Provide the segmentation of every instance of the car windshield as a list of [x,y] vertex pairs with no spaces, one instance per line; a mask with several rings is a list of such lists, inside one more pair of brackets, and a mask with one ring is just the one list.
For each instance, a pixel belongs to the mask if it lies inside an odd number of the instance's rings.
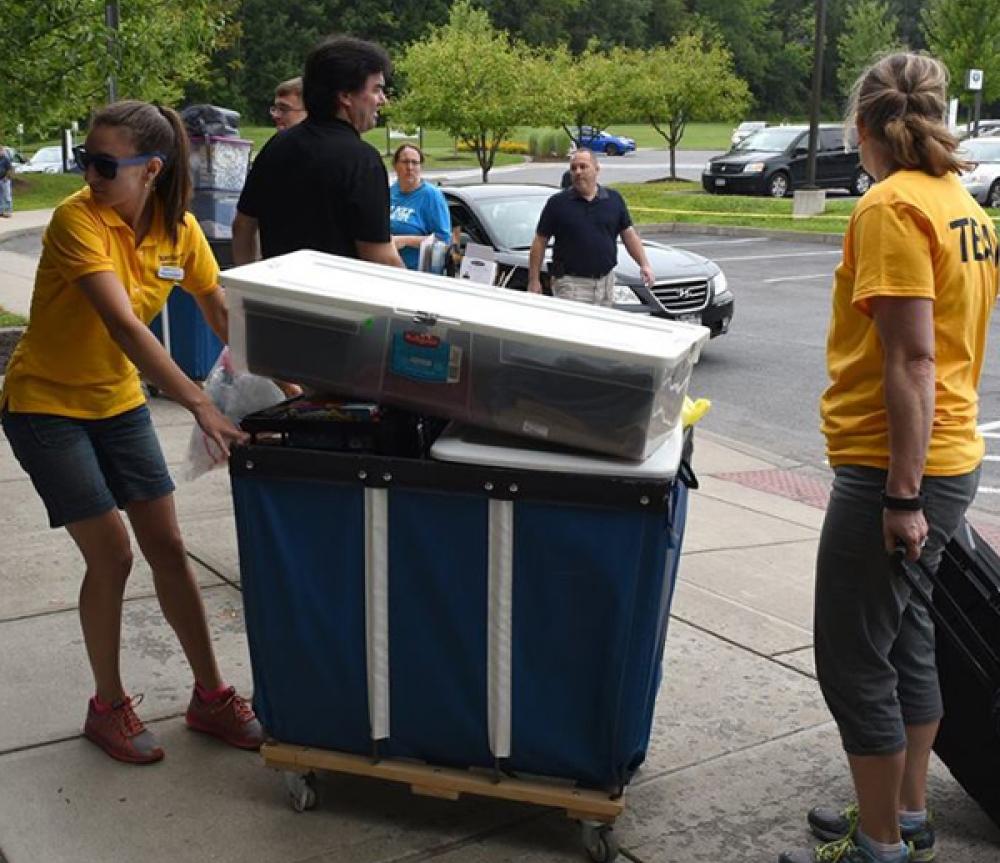
[[975,162],[1000,162],[1000,139],[973,139],[962,142],[959,154]]
[[30,163],[35,164],[61,163],[62,157],[60,148],[56,147],[47,147],[39,150],[30,158]]
[[772,152],[783,152],[793,140],[801,134],[801,129],[775,127],[762,129],[750,135],[737,145],[736,149]]
[[529,248],[535,236],[538,222],[544,204],[556,190],[542,194],[533,194],[515,198],[491,198],[477,202],[482,219],[500,247],[508,249],[525,249]]

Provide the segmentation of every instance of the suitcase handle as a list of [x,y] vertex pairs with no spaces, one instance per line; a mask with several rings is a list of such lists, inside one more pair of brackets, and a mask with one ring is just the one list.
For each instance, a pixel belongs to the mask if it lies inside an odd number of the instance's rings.
[[[950,598],[937,576],[928,569],[925,564],[919,562],[915,565],[905,559],[905,550],[898,546],[891,555],[894,566],[920,598],[937,626],[946,632],[955,647],[963,654],[991,695],[996,696],[994,680],[1000,679],[1000,665],[992,649],[977,632],[965,613],[954,603],[954,610],[975,636],[980,648],[985,654],[986,668],[983,662],[962,639],[955,628],[936,605],[930,593],[917,577],[914,571],[917,567],[941,593]],[[946,546],[944,553],[950,557],[951,553]]]

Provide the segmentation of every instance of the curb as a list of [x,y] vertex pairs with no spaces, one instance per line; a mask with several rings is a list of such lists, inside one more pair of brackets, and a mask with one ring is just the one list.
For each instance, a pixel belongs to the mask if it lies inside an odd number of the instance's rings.
[[703,234],[712,236],[733,237],[762,237],[827,245],[842,246],[844,234],[813,232],[800,232],[789,230],[739,226],[727,226],[693,223],[665,222],[667,223],[647,223],[635,225],[640,235],[651,233]]
[[0,247],[8,241],[23,237],[43,233],[47,225],[38,225],[36,226],[30,226],[13,228],[0,233]]

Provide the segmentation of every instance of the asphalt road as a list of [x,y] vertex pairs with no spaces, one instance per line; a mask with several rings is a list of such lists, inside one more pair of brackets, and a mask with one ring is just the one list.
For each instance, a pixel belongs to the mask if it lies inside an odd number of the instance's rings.
[[[619,157],[599,156],[601,168],[600,182],[607,183],[643,182],[666,178],[669,174],[669,152],[663,149],[640,149],[634,153]],[[562,175],[569,164],[565,162],[529,163],[494,168],[489,175],[489,181],[499,183],[541,183],[558,185]],[[678,150],[676,158],[677,173],[681,178],[700,181],[702,170],[708,159],[721,151]],[[424,175],[439,182],[455,185],[481,182],[481,172],[477,169],[465,169],[457,171],[429,171]]]
[[[833,273],[841,254],[838,246],[760,238],[731,238],[671,234],[656,238],[711,258],[723,267],[737,300],[731,332],[710,342],[694,372],[690,393],[712,399],[712,409],[703,421],[705,429],[818,470],[826,470],[824,443],[819,431],[818,400],[827,382],[825,370],[825,344]],[[980,390],[980,426],[988,448],[975,507],[1000,514],[1000,314],[995,314],[991,323],[988,349]]]

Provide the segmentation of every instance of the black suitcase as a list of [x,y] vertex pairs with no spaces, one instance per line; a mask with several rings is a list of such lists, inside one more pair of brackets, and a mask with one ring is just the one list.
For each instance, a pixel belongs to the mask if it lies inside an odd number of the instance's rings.
[[934,575],[924,570],[934,587],[932,596],[913,578],[910,565],[901,566],[904,574],[929,608],[936,625],[936,647],[940,684],[944,705],[944,715],[933,749],[958,781],[1000,827],[1000,557],[967,522],[963,523],[945,549],[938,571]]

